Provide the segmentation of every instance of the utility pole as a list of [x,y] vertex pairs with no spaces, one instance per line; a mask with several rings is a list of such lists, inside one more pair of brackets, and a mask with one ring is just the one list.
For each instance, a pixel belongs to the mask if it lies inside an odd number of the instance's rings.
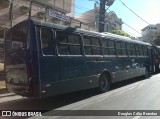
[[30,0],[29,3],[29,15],[28,19],[31,19],[31,14],[32,4],[32,0]]
[[45,23],[47,19],[47,11],[46,0],[45,1]]
[[105,6],[106,0],[100,0],[100,4],[99,13],[99,20],[98,31],[100,32],[104,32],[104,26],[105,12]]
[[109,6],[107,9],[111,6],[115,0],[100,0],[100,4],[99,13],[99,20],[98,31],[100,32],[104,32],[105,16],[105,11],[106,13],[105,7],[106,6],[104,5]]
[[10,1],[9,5],[10,3],[9,11],[9,16],[10,26],[12,29],[12,22],[13,16],[12,12],[13,8],[13,4],[12,0],[10,0]]

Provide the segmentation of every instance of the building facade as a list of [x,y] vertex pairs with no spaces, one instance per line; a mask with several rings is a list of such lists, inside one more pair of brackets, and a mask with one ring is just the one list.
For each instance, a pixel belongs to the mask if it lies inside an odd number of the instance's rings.
[[[57,18],[50,15],[49,16],[49,11],[53,10],[54,12],[60,15],[73,16],[74,14],[74,0],[32,0],[32,4],[31,15],[33,19],[38,19],[43,20],[45,15],[46,15],[46,21],[54,21],[54,20],[59,23],[59,21],[65,21],[65,20],[61,18],[61,19],[57,17]],[[12,26],[13,26],[18,23],[28,18],[29,12],[29,8],[30,4],[29,0],[11,0],[13,1],[12,12],[12,17],[11,15],[12,21]],[[2,1],[0,5],[0,23],[2,26],[3,27],[10,27],[11,24],[9,20],[9,14],[10,8],[9,10],[10,4],[10,0],[0,0]],[[56,19],[53,19],[54,18]]]
[[[85,22],[86,23],[91,26],[92,26],[92,30],[97,31],[98,31],[99,19],[99,8],[95,5],[94,9],[91,10],[81,14],[75,17],[81,21]],[[112,32],[113,29],[117,28],[122,29],[122,25],[123,23],[121,19],[117,17],[116,13],[112,11],[108,12],[110,13],[106,12],[105,14],[104,29],[105,32]]]
[[153,25],[149,25],[145,27],[141,30],[142,34],[142,39],[143,37],[144,41],[154,44],[156,39],[157,39],[158,35],[160,35],[160,24],[151,24]]
[[[0,7],[0,62],[2,62],[2,58],[4,53],[3,46],[4,39],[4,35],[7,30],[8,29],[20,22],[29,18],[29,12],[30,4],[31,6],[31,18],[33,19],[44,20],[49,22],[53,22],[53,23],[66,25],[70,24],[70,17],[73,17],[74,13],[74,0],[32,0],[32,5],[29,0],[6,0],[1,0]],[[11,1],[12,1],[12,5],[11,2]],[[13,9],[10,9],[11,8]]]

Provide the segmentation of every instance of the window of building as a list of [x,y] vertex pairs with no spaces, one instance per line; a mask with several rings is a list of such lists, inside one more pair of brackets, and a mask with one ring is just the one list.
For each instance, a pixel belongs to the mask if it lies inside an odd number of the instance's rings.
[[58,53],[61,55],[80,55],[82,54],[81,49],[81,37],[77,34],[72,33],[68,33],[61,31],[57,31],[56,34],[57,37],[56,37],[58,45]]

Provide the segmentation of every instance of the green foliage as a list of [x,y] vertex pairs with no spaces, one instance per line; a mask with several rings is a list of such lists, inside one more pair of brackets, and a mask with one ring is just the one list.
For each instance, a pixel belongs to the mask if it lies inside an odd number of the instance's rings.
[[128,37],[131,38],[133,37],[129,35],[129,34],[118,28],[115,29],[111,31],[113,32],[111,33],[115,34]]

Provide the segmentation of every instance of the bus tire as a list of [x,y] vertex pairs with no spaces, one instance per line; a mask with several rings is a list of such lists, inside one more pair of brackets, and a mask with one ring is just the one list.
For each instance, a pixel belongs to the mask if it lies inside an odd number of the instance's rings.
[[101,94],[102,93],[107,92],[110,88],[111,83],[110,80],[109,75],[108,75],[104,73],[100,76],[99,81],[99,87],[98,88]]

